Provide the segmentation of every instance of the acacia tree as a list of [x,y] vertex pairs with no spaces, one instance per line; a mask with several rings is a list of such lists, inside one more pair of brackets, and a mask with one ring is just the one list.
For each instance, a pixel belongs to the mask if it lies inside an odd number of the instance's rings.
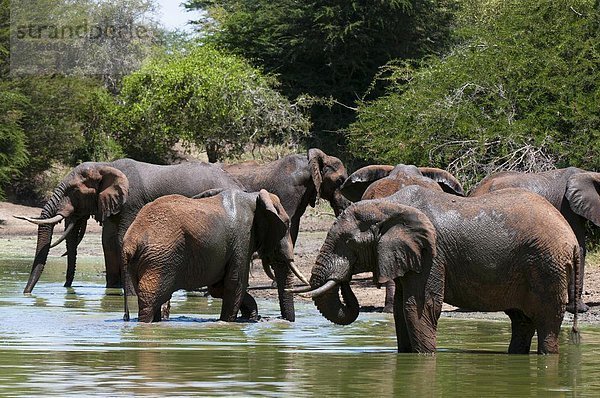
[[462,19],[466,23],[461,32],[465,40],[444,57],[432,59],[418,68],[402,63],[391,65],[380,74],[393,83],[382,98],[360,104],[357,121],[348,130],[351,151],[357,156],[378,162],[426,164],[449,168],[468,182],[474,182],[488,173],[502,169],[511,169],[535,171],[561,166],[573,165],[598,170],[600,161],[597,155],[600,133],[600,115],[597,108],[600,95],[600,55],[597,44],[600,40],[598,2],[584,0],[547,2],[540,0],[526,2],[489,0],[481,3],[465,1],[466,8]]
[[160,57],[125,78],[119,100],[118,118],[122,127],[117,137],[127,155],[149,161],[164,163],[169,159],[173,145],[179,141],[195,144],[205,148],[211,162],[222,160],[225,156],[239,154],[249,142],[268,142],[285,143],[297,141],[297,137],[307,133],[310,124],[298,108],[272,89],[275,81],[249,65],[237,56],[223,54],[210,46],[204,45],[177,54]]
[[189,8],[207,10],[209,18],[197,22],[198,28],[207,33],[204,39],[244,57],[268,72],[277,74],[282,84],[280,90],[292,101],[303,93],[317,99],[311,109],[311,119],[314,124],[314,144],[329,146],[332,151],[339,151],[337,130],[348,125],[354,118],[353,106],[368,88],[379,67],[394,58],[418,58],[441,50],[449,43],[453,0],[391,0],[373,1],[345,0],[341,1],[251,0],[188,0],[186,4]]

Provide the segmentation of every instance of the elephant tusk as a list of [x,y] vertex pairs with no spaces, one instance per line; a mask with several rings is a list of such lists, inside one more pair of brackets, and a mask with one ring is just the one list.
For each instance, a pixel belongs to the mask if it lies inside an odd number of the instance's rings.
[[64,233],[58,240],[50,245],[50,248],[54,248],[55,247],[59,244],[66,239],[67,235],[71,232],[74,227],[76,223],[74,222],[73,222],[69,224]]
[[320,287],[316,289],[303,294],[304,297],[310,298],[314,298],[322,295],[337,285],[337,281],[330,280]]
[[41,225],[56,224],[60,222],[65,218],[61,215],[57,215],[53,217],[46,219],[41,219],[33,218],[22,216],[13,216],[18,219],[24,220],[37,225]]
[[295,293],[304,293],[308,292],[312,290],[312,288],[309,284],[309,286],[303,286],[287,289],[285,289],[286,292]]
[[290,268],[295,275],[306,285],[310,286],[310,283],[307,279],[302,273],[295,265],[294,262],[290,262],[289,265]]

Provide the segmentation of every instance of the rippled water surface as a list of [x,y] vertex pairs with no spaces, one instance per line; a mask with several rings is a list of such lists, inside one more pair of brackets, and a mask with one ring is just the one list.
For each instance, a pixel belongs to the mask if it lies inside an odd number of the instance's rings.
[[297,304],[297,321],[293,324],[277,320],[278,306],[274,301],[258,300],[259,310],[266,320],[258,323],[227,323],[217,322],[221,302],[197,294],[179,293],[174,296],[171,321],[148,325],[122,321],[122,297],[119,290],[104,289],[103,260],[99,257],[83,257],[79,263],[74,288],[64,288],[65,259],[51,257],[42,278],[31,295],[22,295],[32,259],[13,251],[0,255],[0,396],[92,396],[316,396],[515,396],[598,396],[600,392],[600,329],[588,326],[582,327],[583,343],[577,346],[568,343],[568,324],[563,325],[560,356],[509,356],[505,354],[510,334],[508,322],[440,319],[438,352],[435,356],[397,355],[393,319],[389,314],[361,313],[357,321],[349,326],[336,326],[324,320],[310,302]]

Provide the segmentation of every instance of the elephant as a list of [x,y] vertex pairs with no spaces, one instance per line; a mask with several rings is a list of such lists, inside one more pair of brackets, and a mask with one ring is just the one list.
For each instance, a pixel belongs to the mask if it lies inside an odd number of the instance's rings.
[[357,170],[348,177],[340,189],[342,194],[347,198],[353,202],[368,199],[380,198],[385,196],[389,196],[404,186],[411,185],[416,185],[425,186],[436,190],[436,186],[445,192],[461,196],[466,196],[461,184],[453,175],[446,171],[438,168],[426,167],[418,167],[411,165],[404,165],[400,164],[395,166],[387,165],[370,165]]
[[508,353],[529,353],[533,335],[537,330],[539,354],[558,353],[558,336],[565,310],[569,277],[578,270],[579,254],[577,240],[567,222],[551,204],[539,195],[521,189],[507,189],[474,198],[463,198],[417,186],[409,186],[386,198],[362,201],[352,205],[341,214],[331,228],[313,266],[309,288],[294,291],[307,291],[322,315],[336,324],[350,324],[357,318],[360,306],[349,285],[353,274],[372,271],[374,281],[394,280],[397,287],[394,306],[394,316],[399,352],[433,353],[436,348],[437,325],[443,302],[477,311],[504,311],[511,320],[512,335]]
[[327,155],[319,149],[311,148],[306,156],[298,154],[289,155],[265,165],[261,165],[254,161],[240,163],[222,166],[224,170],[233,176],[250,192],[265,189],[277,195],[290,218],[290,232],[294,245],[297,239],[301,217],[309,204],[314,208],[317,198],[323,198],[329,202],[336,216],[351,203],[340,193],[340,187],[348,176],[345,166],[338,158]]
[[[257,319],[258,315],[256,303],[247,291],[251,256],[257,250],[260,257],[274,265],[282,317],[290,322],[295,320],[293,294],[285,289],[291,289],[294,273],[308,284],[307,280],[293,264],[293,248],[289,231],[289,218],[277,196],[264,190],[252,193],[227,189],[211,197],[212,192],[197,198],[189,198],[179,195],[164,196],[144,206],[125,234],[123,245],[123,262],[137,294],[139,307],[139,322],[161,321],[161,305],[169,300],[173,292],[180,289],[193,290],[207,285],[212,296],[223,299],[220,319],[224,321],[235,321],[239,310],[244,318]],[[127,297],[125,319],[128,320]]]
[[[343,195],[356,201],[383,198],[389,196],[406,186],[417,185],[436,191],[443,191],[464,197],[464,191],[459,181],[452,175],[445,170],[427,167],[418,167],[411,165],[399,164],[393,167],[386,165],[373,165],[364,167],[351,174],[342,186],[341,190]],[[395,283],[391,280],[384,283],[386,291],[383,312],[392,313],[394,305]]]
[[[488,176],[469,192],[469,196],[474,197],[504,188],[522,188],[536,193],[544,197],[558,209],[569,224],[574,232],[579,244],[581,258],[578,283],[578,289],[580,296],[583,291],[585,267],[586,247],[586,220],[591,221],[595,226],[600,226],[600,173],[586,171],[575,167],[566,168],[536,173],[501,172]],[[579,306],[575,306],[573,297],[569,297],[567,309],[571,313],[575,312],[575,307],[580,312],[585,312],[590,308],[578,297]],[[569,292],[574,291],[570,287]]]
[[[290,232],[293,246],[295,245],[299,231],[300,220],[308,205],[314,207],[318,198],[323,198],[329,202],[336,216],[351,203],[340,193],[339,188],[347,177],[347,171],[340,159],[327,155],[319,149],[311,147],[306,155],[297,154],[289,155],[269,163],[261,165],[254,161],[250,161],[222,166],[224,170],[233,176],[250,192],[265,189],[277,195],[290,218]],[[270,266],[263,261],[263,267],[271,279],[275,279],[269,271]]]
[[[192,196],[212,188],[241,188],[240,183],[218,166],[200,162],[194,162],[165,166],[150,164],[125,158],[110,162],[86,162],[75,167],[59,184],[41,211],[41,218],[19,217],[39,225],[36,250],[31,272],[24,293],[31,293],[43,271],[50,249],[66,238],[67,252],[67,271],[65,287],[70,287],[74,278],[78,245],[84,235],[88,218],[91,216],[102,225],[102,241],[106,270],[106,287],[122,287],[121,247],[126,230],[133,221],[139,210],[147,203],[164,195],[177,193],[187,196]],[[54,226],[64,219],[67,226],[64,234],[58,241],[51,245]]]

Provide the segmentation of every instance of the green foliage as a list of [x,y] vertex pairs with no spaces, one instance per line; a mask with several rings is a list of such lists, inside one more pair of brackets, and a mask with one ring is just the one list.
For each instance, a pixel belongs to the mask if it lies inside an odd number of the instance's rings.
[[241,153],[247,143],[277,143],[294,141],[308,130],[309,124],[297,108],[270,87],[275,83],[238,57],[224,54],[207,45],[203,45],[185,52],[159,58],[125,78],[119,100],[121,104],[118,117],[122,126],[118,139],[127,154],[136,158],[163,164],[170,158],[173,145],[179,141],[195,144],[206,148],[211,161],[220,160],[224,157]]
[[[19,124],[22,114],[21,110],[24,99],[23,97],[1,84],[0,87],[0,188],[7,183],[16,175],[19,174],[20,170],[27,162],[27,152],[25,146],[25,135]],[[0,199],[4,198],[2,189],[0,189]]]
[[392,83],[382,98],[360,104],[357,121],[348,130],[351,151],[358,157],[384,163],[410,163],[448,168],[470,184],[487,174],[500,169],[516,169],[533,171],[560,166],[574,165],[588,169],[600,169],[600,158],[596,155],[600,137],[600,115],[598,111],[600,96],[600,77],[598,44],[600,40],[600,12],[591,1],[490,1],[483,2],[465,1],[461,19],[466,24],[460,32],[465,40],[444,57],[430,59],[418,67],[404,63],[392,64],[382,71],[380,78]]
[[[443,0],[322,1],[266,0],[191,0],[186,3],[189,8],[200,8],[208,10],[211,19],[197,22],[209,33],[206,39],[245,57],[268,72],[278,74],[282,83],[281,90],[288,98],[294,99],[303,94],[333,100],[328,102],[316,101],[311,111],[315,131],[321,135],[334,132],[354,119],[353,104],[367,89],[379,67],[394,58],[418,58],[445,48],[449,41],[452,18],[451,1]],[[335,138],[330,135],[326,139],[333,139],[335,148]]]

